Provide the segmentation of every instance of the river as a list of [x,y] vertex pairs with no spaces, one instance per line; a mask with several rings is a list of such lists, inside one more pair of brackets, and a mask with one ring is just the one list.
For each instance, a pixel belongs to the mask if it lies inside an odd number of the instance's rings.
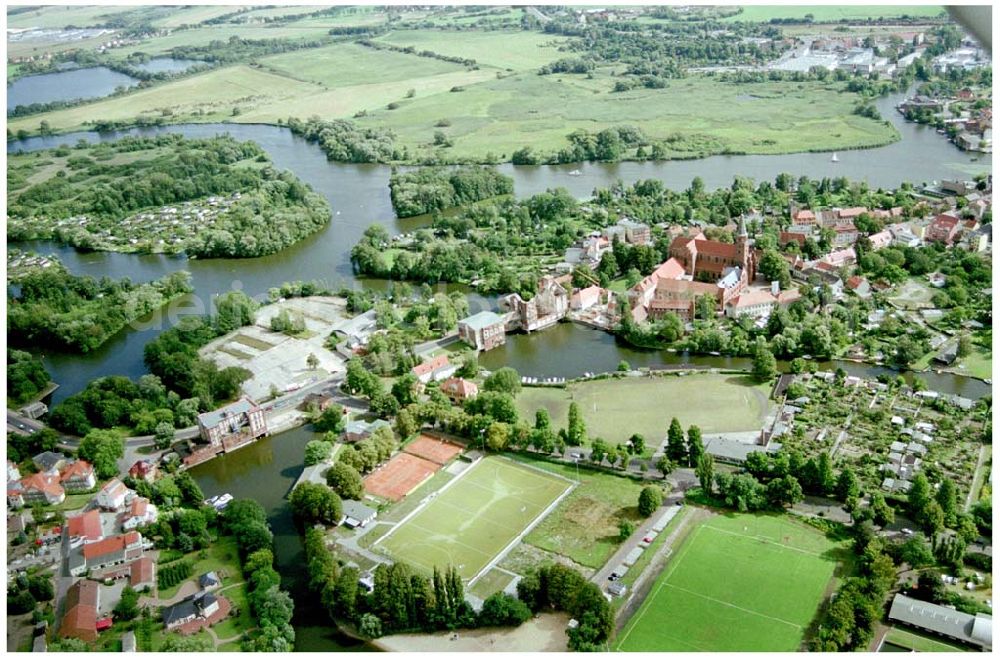
[[[387,186],[391,168],[383,165],[330,163],[320,149],[281,127],[255,124],[187,124],[107,133],[81,132],[8,142],[8,152],[48,148],[85,139],[92,142],[118,139],[121,135],[175,132],[190,137],[207,137],[226,132],[241,140],[254,140],[267,150],[276,166],[293,171],[328,200],[334,213],[331,223],[317,234],[275,255],[245,260],[197,260],[161,255],[132,255],[100,252],[84,253],[49,242],[27,242],[17,247],[57,255],[73,273],[130,277],[138,282],[153,279],[182,268],[191,271],[195,293],[137,324],[138,330],[125,329],[94,352],[84,356],[46,353],[45,364],[61,387],[53,396],[54,403],[76,392],[95,377],[112,373],[136,377],[145,372],[141,347],[184,313],[201,313],[209,307],[212,296],[236,288],[254,296],[265,294],[268,288],[293,280],[321,280],[332,286],[385,286],[385,282],[358,279],[352,271],[349,251],[369,225],[380,221],[394,234],[410,231],[428,222],[426,217],[395,219]],[[897,94],[878,100],[879,110],[901,131],[902,141],[880,148],[839,153],[840,162],[832,163],[828,154],[794,154],[778,156],[722,156],[686,161],[603,163],[534,167],[503,165],[499,169],[514,178],[516,195],[524,197],[561,185],[580,198],[588,197],[595,188],[607,186],[619,179],[627,182],[657,177],[673,188],[685,188],[695,176],[701,176],[709,188],[729,185],[736,174],[771,180],[781,172],[818,177],[843,175],[868,181],[871,186],[894,187],[904,180],[921,182],[956,176],[967,177],[976,170],[990,171],[990,162],[976,163],[931,129],[904,121],[893,107],[907,95]],[[483,305],[483,298],[472,301],[473,312]],[[603,362],[612,362],[610,357],[587,356]],[[598,371],[596,366],[583,369]]]
[[[289,169],[329,200],[334,215],[328,228],[278,254],[249,260],[188,260],[182,257],[80,252],[48,242],[21,243],[17,247],[57,255],[73,273],[150,280],[182,268],[192,272],[195,293],[139,322],[138,329],[124,330],[88,356],[45,354],[46,367],[61,386],[53,397],[54,403],[74,393],[96,376],[120,373],[134,378],[145,372],[141,357],[144,344],[184,313],[203,313],[213,295],[235,288],[256,296],[285,281],[318,279],[332,286],[385,286],[384,282],[363,281],[352,273],[348,252],[369,225],[381,221],[392,234],[407,232],[427,222],[427,218],[396,219],[391,206],[388,185],[390,166],[330,163],[319,149],[278,126],[239,124],[190,124],[101,134],[85,132],[8,142],[8,152],[53,147],[86,139],[93,142],[114,139],[127,134],[180,133],[189,137],[209,137],[226,131],[240,140],[254,140],[267,150],[277,167]],[[719,156],[701,160],[527,167],[500,166],[500,170],[514,178],[516,195],[524,197],[561,185],[580,198],[588,197],[596,187],[648,178],[660,178],[670,188],[684,188],[698,175],[709,188],[729,185],[736,174],[770,180],[782,172],[813,177],[845,175],[877,187],[896,187],[903,179],[917,183],[951,177],[970,178],[976,171],[990,171],[990,162],[975,163],[932,130],[903,121],[893,107],[906,96],[899,94],[878,101],[879,110],[900,129],[903,140],[883,148],[839,153],[839,163],[832,163],[829,154],[795,154],[779,156]],[[335,634],[301,584],[304,574],[302,546],[284,498],[302,468],[303,447],[313,435],[306,427],[275,436],[191,470],[207,496],[228,492],[260,501],[268,512],[275,535],[277,565],[296,601],[296,650],[364,650]],[[622,358],[634,366],[695,363],[700,366],[727,368],[745,367],[747,361],[733,358],[691,357],[663,351],[644,351],[621,346],[607,333],[566,323],[536,335],[512,335],[505,346],[482,356],[482,363],[490,369],[509,364],[528,375],[574,377],[583,373],[614,370]],[[958,377],[921,374],[933,388],[977,397],[990,389],[981,382]],[[850,373],[874,375],[880,368],[839,362]],[[475,296],[470,305],[474,313],[488,305],[488,300]]]
[[70,101],[78,99],[91,99],[100,98],[111,94],[120,86],[129,87],[136,84],[139,80],[105,67],[89,67],[67,71],[27,76],[18,79],[7,86],[7,108],[8,112],[20,105],[30,105],[36,103],[49,103],[57,101]]

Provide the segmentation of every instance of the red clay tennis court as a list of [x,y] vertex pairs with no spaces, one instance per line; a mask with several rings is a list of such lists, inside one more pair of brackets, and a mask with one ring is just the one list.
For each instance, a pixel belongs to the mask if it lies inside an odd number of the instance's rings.
[[394,501],[400,500],[440,469],[441,465],[407,453],[401,452],[392,458],[386,465],[367,476],[364,480],[364,487],[368,493]]
[[405,452],[441,465],[445,464],[465,449],[461,446],[442,439],[423,434],[403,448]]

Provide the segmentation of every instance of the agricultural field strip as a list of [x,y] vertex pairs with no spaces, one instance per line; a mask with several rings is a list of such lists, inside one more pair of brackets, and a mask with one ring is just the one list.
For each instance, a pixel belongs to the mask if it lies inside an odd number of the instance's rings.
[[[795,627],[801,631],[802,626],[782,619],[750,610],[725,601],[702,595],[684,588],[670,584],[670,579],[678,566],[693,546],[693,540],[706,528],[738,537],[758,539],[762,542],[797,551],[819,557],[820,555],[788,546],[757,536],[750,536],[732,533],[706,524],[697,528],[692,535],[685,540],[685,546],[682,552],[672,559],[668,574],[656,589],[647,596],[643,605],[632,618],[632,623],[617,643],[619,647],[628,637],[632,631],[643,618],[656,599],[662,589],[666,586],[715,602],[728,606],[732,608]],[[692,646],[689,642],[681,642],[687,645]]]

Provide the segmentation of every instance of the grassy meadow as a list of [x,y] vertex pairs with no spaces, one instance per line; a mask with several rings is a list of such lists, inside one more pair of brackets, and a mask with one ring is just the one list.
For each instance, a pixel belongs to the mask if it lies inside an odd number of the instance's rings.
[[902,5],[763,5],[743,6],[741,13],[722,19],[725,22],[745,21],[750,22],[766,22],[772,19],[802,19],[811,14],[815,23],[836,22],[842,20],[860,20],[899,17],[905,16],[927,18],[935,18],[944,12],[943,6],[929,5],[906,6]]
[[566,426],[570,401],[576,401],[581,409],[589,436],[603,438],[613,443],[624,442],[634,433],[641,433],[650,445],[660,442],[665,436],[672,417],[676,416],[686,430],[690,425],[698,425],[704,433],[745,431],[759,428],[767,412],[768,387],[755,384],[747,377],[704,374],[695,374],[682,377],[634,378],[597,380],[571,384],[565,388],[524,388],[516,400],[521,418],[533,420],[537,409],[546,408],[556,427]]

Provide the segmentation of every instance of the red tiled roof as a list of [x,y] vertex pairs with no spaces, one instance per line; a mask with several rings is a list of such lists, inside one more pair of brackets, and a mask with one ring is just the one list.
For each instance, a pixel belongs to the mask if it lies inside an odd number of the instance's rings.
[[654,276],[659,279],[677,279],[685,275],[685,271],[683,265],[674,258],[670,258],[659,266],[652,274]]
[[129,470],[129,474],[134,477],[138,476],[142,477],[156,469],[155,463],[146,459],[136,461],[136,462]]
[[865,207],[850,207],[852,208],[841,209],[838,213],[839,218],[854,218],[859,216],[864,213],[868,213],[868,209]]
[[749,291],[742,294],[734,301],[734,305],[738,308],[751,306],[769,302],[773,303],[776,302],[776,298],[769,290],[763,289],[759,289],[755,291]]
[[72,585],[66,593],[65,602],[65,613],[59,631],[60,637],[73,637],[88,641],[93,641],[97,639],[97,611],[99,600],[98,583],[90,580],[84,579]]
[[91,464],[86,461],[81,460],[77,460],[63,469],[62,473],[60,475],[60,479],[64,480],[75,477],[86,478],[93,474],[93,468]]
[[149,583],[153,581],[154,577],[154,564],[151,558],[144,556],[130,563],[130,583],[133,587],[137,585]]
[[793,217],[796,220],[815,220],[815,215],[812,211],[807,209],[803,209],[795,213]]
[[412,374],[419,376],[430,373],[449,364],[449,360],[447,355],[439,355],[426,362],[420,364],[412,368]]
[[84,558],[89,559],[106,555],[123,550],[128,547],[138,542],[140,538],[138,532],[129,532],[122,535],[107,538],[100,541],[83,546],[82,551]]
[[441,385],[441,390],[449,393],[457,394],[464,398],[475,397],[478,393],[478,386],[473,382],[460,378],[450,378]]
[[37,473],[21,479],[21,485],[24,491],[37,490],[45,493],[49,495],[57,496],[64,493],[64,489],[60,486],[58,476],[44,473]]
[[141,497],[134,498],[129,507],[127,516],[132,517],[140,517],[146,515],[148,509],[149,499]]
[[112,479],[101,489],[100,494],[104,495],[107,497],[115,498],[121,495],[123,496],[127,490],[127,488],[121,480],[116,477]]
[[853,290],[861,286],[865,281],[863,277],[855,275],[849,278],[846,283],[849,288]]
[[704,255],[728,258],[736,258],[738,254],[736,245],[716,241],[704,240],[695,240],[695,245],[699,256]]
[[95,541],[100,540],[103,536],[101,525],[100,514],[97,510],[92,510],[80,515],[68,519],[68,533],[70,538],[77,537],[83,537]]

